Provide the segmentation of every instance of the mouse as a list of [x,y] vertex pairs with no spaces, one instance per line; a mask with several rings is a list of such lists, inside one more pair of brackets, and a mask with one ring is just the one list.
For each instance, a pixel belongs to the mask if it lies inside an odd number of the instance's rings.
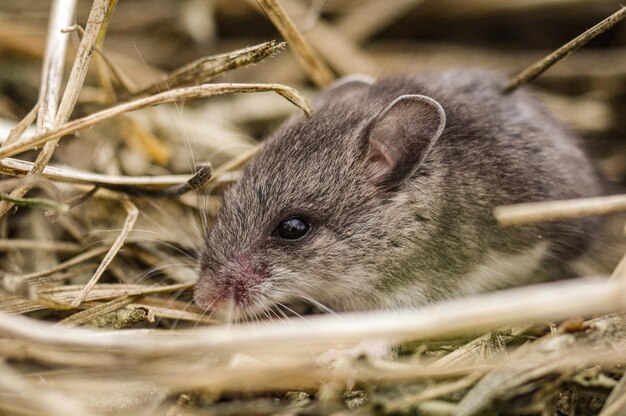
[[233,321],[278,317],[297,312],[297,306],[308,305],[321,312],[365,311],[378,309],[415,308],[446,299],[571,276],[569,265],[589,249],[599,219],[591,217],[511,227],[498,226],[492,210],[500,205],[595,196],[601,194],[602,182],[576,134],[555,120],[529,92],[523,89],[503,95],[504,78],[496,72],[460,69],[431,73],[395,75],[374,79],[363,76],[347,76],[314,98],[312,116],[293,116],[267,138],[263,147],[244,169],[238,182],[225,191],[221,208],[206,233],[198,264],[198,279],[193,298],[200,307]]

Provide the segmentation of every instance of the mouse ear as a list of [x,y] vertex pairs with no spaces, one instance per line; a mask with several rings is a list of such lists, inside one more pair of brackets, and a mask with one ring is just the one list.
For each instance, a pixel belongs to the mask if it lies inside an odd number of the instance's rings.
[[389,188],[396,186],[418,169],[433,145],[442,133],[446,122],[445,112],[439,103],[431,98],[421,95],[404,95],[397,98],[378,115],[369,126],[367,152],[365,158],[366,167],[372,180],[377,185]]
[[375,82],[375,78],[362,74],[351,74],[339,78],[332,83],[329,87],[316,97],[313,101],[313,110],[317,109],[321,107],[326,103],[331,100],[338,97],[344,98],[351,94],[362,90],[369,87]]

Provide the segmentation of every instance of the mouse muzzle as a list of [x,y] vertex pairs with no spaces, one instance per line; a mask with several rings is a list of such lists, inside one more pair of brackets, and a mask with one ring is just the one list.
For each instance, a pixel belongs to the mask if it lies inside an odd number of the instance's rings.
[[236,319],[250,315],[261,306],[263,297],[263,287],[269,275],[267,267],[263,264],[259,264],[245,257],[241,257],[217,270],[207,270],[201,271],[201,275],[196,288],[194,297],[197,305],[206,310],[218,311],[218,315],[224,315],[230,319]]

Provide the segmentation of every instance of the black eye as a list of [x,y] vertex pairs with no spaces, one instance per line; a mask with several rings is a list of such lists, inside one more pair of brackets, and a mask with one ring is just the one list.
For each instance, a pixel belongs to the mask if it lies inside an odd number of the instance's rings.
[[295,217],[291,217],[282,221],[277,227],[275,231],[278,236],[283,239],[288,240],[298,240],[304,237],[309,232],[310,228],[310,224],[302,218]]

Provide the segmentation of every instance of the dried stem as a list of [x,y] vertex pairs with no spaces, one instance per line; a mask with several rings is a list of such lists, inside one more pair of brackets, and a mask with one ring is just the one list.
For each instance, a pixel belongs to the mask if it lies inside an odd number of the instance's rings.
[[229,172],[238,169],[246,163],[260,151],[265,144],[262,143],[255,146],[249,150],[240,154],[236,157],[225,163],[215,170],[213,178],[206,183],[206,185],[214,185],[219,182],[219,178],[224,178]]
[[277,43],[274,41],[269,41],[253,46],[214,56],[204,57],[197,60],[173,71],[161,80],[151,84],[134,94],[134,96],[149,95],[157,93],[162,91],[180,87],[205,83],[225,72],[234,69],[257,63],[268,57],[277,53],[285,47],[285,43]]
[[605,407],[599,415],[600,416],[624,416],[626,407],[626,394],[622,393],[622,394],[609,404],[609,406]]
[[[468,359],[477,356],[480,352],[481,347],[491,338],[492,334],[491,332],[479,337],[439,359],[430,365],[431,368],[435,368],[448,367],[452,365],[457,365],[460,363],[467,362]],[[511,335],[518,336],[522,334],[528,330],[528,326],[523,326],[514,328],[511,331]]]
[[476,371],[456,381],[439,384],[413,395],[406,396],[389,402],[384,405],[384,413],[389,413],[393,414],[398,413],[405,413],[410,409],[423,402],[437,398],[461,390],[469,388],[473,385],[483,376],[485,371]]
[[278,0],[257,0],[257,2],[265,13],[273,23],[277,29],[288,43],[300,63],[307,72],[318,87],[322,88],[328,86],[334,78],[331,71],[313,50],[309,44],[300,33],[291,19],[287,14],[281,5]]
[[[136,90],[135,83],[106,55],[100,45],[96,45],[95,50],[98,55],[123,89],[125,93],[130,95],[132,91]],[[80,25],[76,24],[63,29],[63,33],[78,32],[82,37],[84,34],[84,29]]]
[[573,218],[594,215],[602,215],[626,211],[626,194],[624,195],[615,195],[611,196],[565,200],[527,203],[507,206],[502,206],[494,208],[494,215],[500,224],[505,225],[514,225],[525,224],[569,218]]
[[195,175],[194,175],[183,184],[177,185],[164,189],[157,190],[145,189],[140,189],[134,186],[120,185],[104,185],[108,189],[118,191],[131,195],[160,198],[174,198],[202,187],[210,181],[212,177],[212,167],[209,165],[205,166],[201,166]]
[[77,326],[86,323],[103,315],[117,310],[133,302],[135,298],[129,295],[125,295],[104,303],[92,307],[72,315],[56,323],[55,326]]
[[15,142],[20,139],[23,134],[27,129],[37,119],[37,115],[39,111],[40,103],[39,101],[29,112],[11,131],[6,140],[0,144],[0,149],[10,144]]
[[[354,73],[362,73],[374,75],[378,75],[382,70],[382,66],[365,51],[360,48],[356,42],[336,28],[334,25],[330,24],[323,19],[319,19],[308,35],[311,43],[319,52],[326,61],[338,72],[343,75]],[[289,4],[289,10],[296,12],[303,13],[306,9],[306,2],[299,0],[291,0]],[[398,10],[402,8],[401,1],[396,1],[393,8],[394,10]]]
[[[42,82],[43,91],[38,120],[39,134],[45,134],[48,128],[52,129],[66,122],[69,118],[74,108],[88,68],[89,61],[103,26],[110,13],[109,0],[95,0],[93,4],[85,31],[85,35],[82,40],[65,90],[57,112],[56,108],[56,101],[51,102],[58,93],[57,89],[62,84],[62,71],[48,71],[45,66]],[[48,47],[54,49],[48,53],[52,62],[50,68],[60,66],[61,69],[64,58],[65,45],[63,47],[63,55],[58,55],[57,42],[66,43],[69,35],[61,32],[62,27],[58,27],[58,25],[68,26],[75,7],[75,0],[58,0],[53,16],[59,15],[58,22],[56,18],[51,19],[49,37],[59,37],[63,40],[50,41]],[[46,144],[36,160],[34,166],[29,175],[34,178],[41,173],[51,158],[56,148],[58,140],[54,140]],[[14,190],[11,194],[12,197],[22,197],[31,189],[31,185],[27,184]],[[4,215],[13,205],[4,201],[0,206],[0,216]],[[49,83],[54,83],[55,87],[51,88]],[[11,148],[10,144],[5,148]]]
[[507,82],[503,89],[503,93],[510,93],[522,85],[531,82],[553,65],[567,56],[600,34],[609,29],[626,17],[626,6],[622,8],[604,20],[584,32],[549,55],[522,71]]
[[135,205],[130,202],[130,201],[123,199],[122,204],[127,213],[127,216],[122,230],[112,246],[105,256],[99,267],[81,292],[71,304],[74,307],[78,306],[84,299],[97,282],[113,259],[121,249],[128,236],[132,230],[137,219],[139,212]]
[[80,249],[80,245],[74,243],[58,241],[43,241],[35,240],[13,239],[0,239],[0,251],[17,250],[40,250],[45,251],[68,252],[74,252]]
[[619,279],[624,280],[626,280],[626,254],[624,254],[624,255],[621,259],[618,264],[615,268],[611,276],[612,281],[613,280]]
[[622,376],[619,382],[613,389],[604,404],[601,412],[598,416],[612,416],[617,415],[624,416],[615,411],[619,409],[623,411],[626,407],[626,375],[622,375]]
[[69,209],[68,205],[56,201],[44,198],[24,198],[14,197],[6,193],[0,192],[0,201],[7,201],[15,205],[19,206],[43,209],[49,211],[57,213],[66,213]]
[[334,346],[356,343],[364,339],[388,339],[392,341],[421,340],[452,337],[470,333],[484,332],[505,326],[564,319],[573,316],[586,316],[623,310],[626,306],[626,297],[623,282],[608,283],[604,280],[573,279],[555,282],[478,295],[425,307],[419,310],[383,311],[337,316],[310,316],[306,321],[294,319],[248,325],[241,324],[228,327],[201,328],[186,332],[186,336],[161,334],[157,338],[125,337],[114,332],[96,335],[90,331],[60,328],[56,331],[46,331],[47,325],[28,318],[0,314],[0,332],[51,345],[60,345],[87,348],[118,348],[130,353],[157,355],[200,353],[207,351],[250,352],[264,352],[298,354],[307,354]]
[[19,276],[19,278],[27,284],[32,285],[41,283],[41,278],[42,278],[80,264],[86,262],[86,261],[99,256],[107,251],[107,247],[94,247],[67,260],[58,264],[53,267],[46,270],[31,273]]
[[[94,173],[71,168],[57,167],[48,165],[42,172],[43,176],[51,180],[83,185],[90,185],[113,189],[119,188],[128,189],[132,188],[135,191],[140,192],[149,190],[160,189],[167,187],[175,187],[184,186],[187,182],[192,181],[194,177],[206,175],[207,171],[199,172],[193,175],[133,176],[127,176],[107,175]],[[13,176],[21,176],[28,173],[32,167],[33,163],[11,158],[0,159],[0,173]],[[233,178],[222,169],[218,169],[219,172],[211,178],[211,182],[231,182]]]
[[84,128],[95,125],[125,113],[154,105],[177,101],[186,98],[198,98],[237,93],[248,93],[273,91],[287,99],[306,113],[310,114],[311,110],[305,99],[295,89],[278,84],[206,84],[193,87],[175,89],[151,96],[137,99],[90,115],[83,118],[77,119],[44,133],[8,146],[0,150],[0,158],[11,156],[55,140]]
[[73,20],[76,4],[76,0],[56,0],[54,4],[48,32],[48,40],[41,81],[40,95],[39,96],[40,104],[37,119],[37,134],[41,133],[53,127],[56,118],[63,79],[63,74],[65,59],[65,55],[69,36],[63,32],[63,28],[71,24]]

